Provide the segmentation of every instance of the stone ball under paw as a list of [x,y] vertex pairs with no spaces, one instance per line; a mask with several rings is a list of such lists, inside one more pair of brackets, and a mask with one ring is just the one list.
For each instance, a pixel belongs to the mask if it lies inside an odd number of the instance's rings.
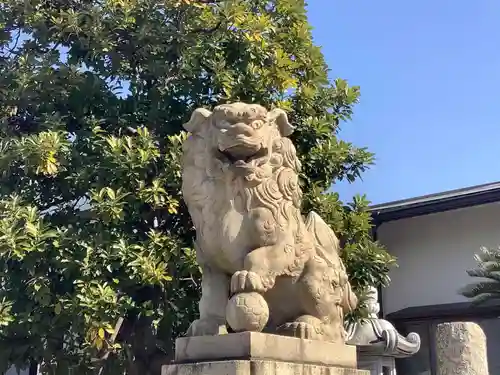
[[249,331],[254,331],[259,332],[263,330],[267,323],[269,318],[269,308],[267,303],[262,295],[256,292],[252,292],[248,293],[240,293],[233,296],[228,302],[226,309],[226,319],[231,328],[236,332]]

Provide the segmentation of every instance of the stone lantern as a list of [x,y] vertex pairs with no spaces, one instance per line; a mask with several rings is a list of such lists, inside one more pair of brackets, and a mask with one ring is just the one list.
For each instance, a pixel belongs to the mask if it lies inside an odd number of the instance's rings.
[[378,292],[376,288],[368,288],[366,304],[369,313],[368,318],[358,323],[350,324],[347,328],[347,342],[348,344],[357,346],[358,360],[358,369],[370,370],[371,375],[396,375],[395,359],[408,357],[417,353],[420,348],[420,336],[416,333],[410,333],[405,337],[401,335],[391,323],[378,317],[380,308],[378,301]]

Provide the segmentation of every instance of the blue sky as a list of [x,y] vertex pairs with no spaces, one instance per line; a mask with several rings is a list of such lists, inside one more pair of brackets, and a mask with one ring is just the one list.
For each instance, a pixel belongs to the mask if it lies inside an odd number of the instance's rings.
[[361,85],[361,102],[357,107],[352,122],[344,124],[341,137],[359,146],[367,146],[377,157],[376,165],[363,176],[363,181],[352,184],[341,183],[333,187],[345,200],[357,193],[365,193],[374,204],[500,180],[500,40],[500,0],[461,1],[453,0],[427,0],[411,1],[391,0],[373,1],[309,0],[309,15],[316,43],[322,46],[333,77],[346,78],[352,85]]

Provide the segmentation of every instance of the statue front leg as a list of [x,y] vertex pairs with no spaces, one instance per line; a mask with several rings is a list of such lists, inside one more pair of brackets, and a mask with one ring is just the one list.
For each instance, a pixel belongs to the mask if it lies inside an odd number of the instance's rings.
[[199,304],[199,308],[200,318],[194,321],[189,328],[187,334],[189,336],[199,336],[227,334],[226,321],[225,317],[227,304],[229,296],[229,276],[208,266],[202,266],[202,295]]
[[261,247],[254,250],[245,257],[243,270],[234,273],[231,280],[231,293],[234,294],[242,292],[257,292],[262,294],[273,287],[277,276],[284,275],[292,275],[299,274],[312,249],[299,244],[295,245],[291,245],[292,241],[282,241],[275,245]]

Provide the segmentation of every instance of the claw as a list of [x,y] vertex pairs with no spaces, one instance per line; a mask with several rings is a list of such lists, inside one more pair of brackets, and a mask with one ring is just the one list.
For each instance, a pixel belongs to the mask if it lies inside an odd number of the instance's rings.
[[305,316],[301,317],[295,321],[283,324],[282,326],[278,327],[278,332],[285,335],[300,338],[306,339],[317,340],[321,338],[325,333],[322,328],[322,325],[320,320],[311,316]]
[[279,331],[286,335],[299,338],[308,339],[316,339],[320,334],[316,331],[315,327],[310,324],[303,322],[292,322],[282,325],[284,326],[279,327]]
[[265,287],[262,277],[255,272],[243,270],[244,271],[238,271],[234,273],[231,279],[231,293],[235,294],[243,292],[253,292],[264,293],[268,288]]

